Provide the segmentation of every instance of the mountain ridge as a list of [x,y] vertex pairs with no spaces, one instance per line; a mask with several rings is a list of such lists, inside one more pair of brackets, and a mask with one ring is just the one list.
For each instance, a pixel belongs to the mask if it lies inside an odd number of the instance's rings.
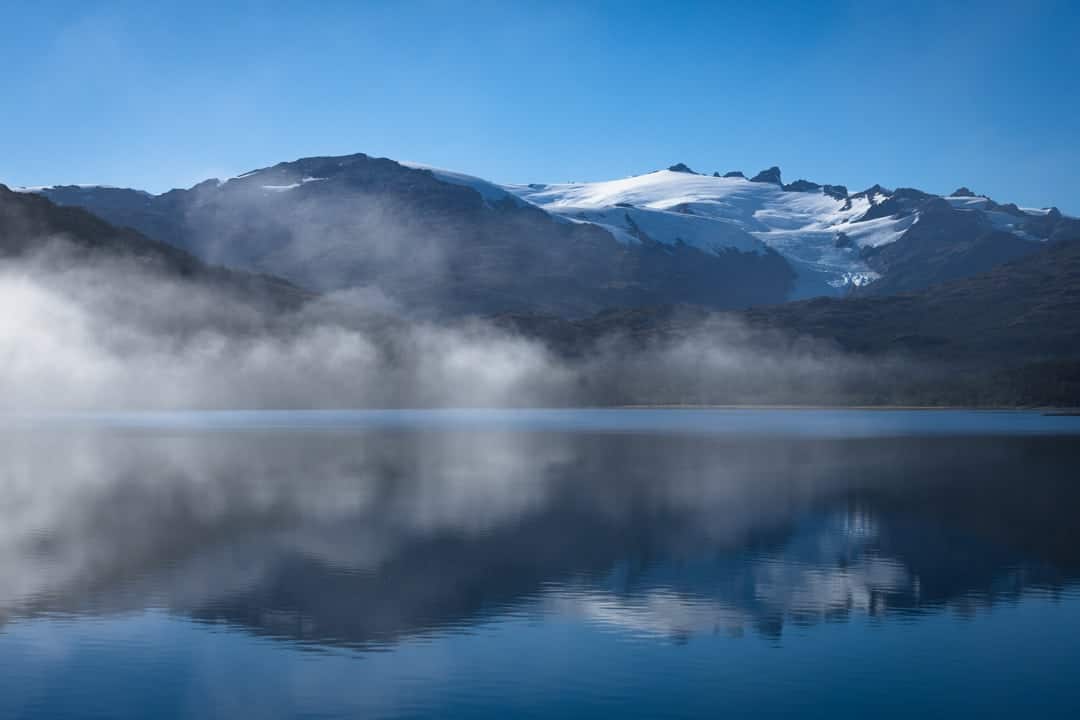
[[30,189],[63,204],[83,206],[109,220],[228,266],[277,274],[317,291],[376,285],[403,304],[443,308],[452,313],[496,313],[535,309],[582,317],[607,307],[691,302],[725,310],[823,296],[886,294],[921,289],[949,279],[969,276],[1035,251],[1048,239],[1076,236],[1079,222],[1052,208],[1036,210],[996,202],[962,187],[950,196],[878,185],[859,191],[802,179],[784,184],[778,165],[747,179],[739,172],[699,174],[685,163],[627,178],[589,183],[501,185],[465,173],[359,154],[346,156],[303,158],[157,195],[138,190],[92,186],[59,186]]
[[37,190],[62,204],[75,204],[97,212],[113,223],[132,226],[215,262],[275,274],[319,292],[373,286],[404,306],[451,314],[500,312],[535,307],[570,315],[583,315],[611,306],[652,304],[658,302],[693,302],[721,308],[784,301],[794,276],[789,266],[776,252],[746,236],[742,245],[722,247],[710,253],[687,243],[660,243],[642,228],[632,243],[620,242],[601,226],[559,218],[497,186],[463,175],[361,155],[304,159],[252,171],[226,181],[211,181],[152,197],[128,190],[54,188]]
[[117,227],[81,208],[57,205],[47,198],[35,194],[15,191],[0,183],[0,257],[11,260],[40,258],[48,266],[60,268],[83,265],[92,260],[126,260],[134,262],[136,268],[189,282],[199,286],[225,292],[232,299],[277,310],[294,310],[315,296],[277,277],[229,269],[208,264],[191,254],[170,244],[149,238],[132,228]]

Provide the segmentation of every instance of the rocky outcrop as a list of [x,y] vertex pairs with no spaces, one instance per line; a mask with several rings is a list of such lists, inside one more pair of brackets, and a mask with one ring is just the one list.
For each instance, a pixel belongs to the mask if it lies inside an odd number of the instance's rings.
[[799,179],[791,183],[783,185],[783,190],[791,192],[815,192],[821,190],[822,186],[819,184],[803,179]]
[[776,184],[782,186],[781,173],[780,168],[776,166],[771,167],[763,170],[749,180],[752,182],[759,182]]

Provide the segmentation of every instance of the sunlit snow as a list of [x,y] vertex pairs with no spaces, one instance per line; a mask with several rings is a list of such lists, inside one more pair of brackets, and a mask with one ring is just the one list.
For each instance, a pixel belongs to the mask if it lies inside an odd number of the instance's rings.
[[274,191],[284,191],[293,189],[299,187],[303,184],[325,180],[325,178],[309,177],[303,177],[300,182],[298,182],[282,185],[261,185],[263,189]]
[[[774,249],[787,257],[800,276],[796,297],[867,282],[876,276],[860,257],[859,248],[875,247],[895,241],[915,220],[914,216],[859,221],[872,204],[865,196],[842,201],[821,192],[791,192],[771,183],[663,170],[617,180],[589,183],[510,185],[506,189],[550,212],[577,221],[588,221],[604,226],[625,243],[639,241],[641,232],[657,242],[672,244],[680,241],[709,251]],[[886,196],[876,192],[873,202],[880,203]]]

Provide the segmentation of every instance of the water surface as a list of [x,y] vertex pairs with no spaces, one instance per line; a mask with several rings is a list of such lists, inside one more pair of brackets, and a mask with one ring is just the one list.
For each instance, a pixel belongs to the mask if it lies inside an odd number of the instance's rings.
[[133,414],[7,418],[0,433],[0,717],[32,717],[805,717],[1076,717],[1080,711],[1080,472],[1080,418],[1014,412],[761,410],[600,410]]

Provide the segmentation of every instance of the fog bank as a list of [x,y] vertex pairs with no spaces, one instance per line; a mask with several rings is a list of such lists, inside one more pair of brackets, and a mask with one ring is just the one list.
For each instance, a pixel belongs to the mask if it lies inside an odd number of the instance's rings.
[[9,411],[270,408],[454,407],[600,405],[646,403],[840,403],[866,397],[868,387],[887,388],[906,366],[897,360],[871,361],[837,352],[821,342],[752,330],[728,316],[697,321],[678,335],[645,339],[614,332],[596,340],[585,353],[571,358],[558,354],[539,341],[477,318],[439,322],[411,319],[376,291],[357,290],[318,299],[297,310],[272,313],[223,289],[150,271],[131,260],[57,263],[55,246],[47,255],[0,263],[0,410]]

